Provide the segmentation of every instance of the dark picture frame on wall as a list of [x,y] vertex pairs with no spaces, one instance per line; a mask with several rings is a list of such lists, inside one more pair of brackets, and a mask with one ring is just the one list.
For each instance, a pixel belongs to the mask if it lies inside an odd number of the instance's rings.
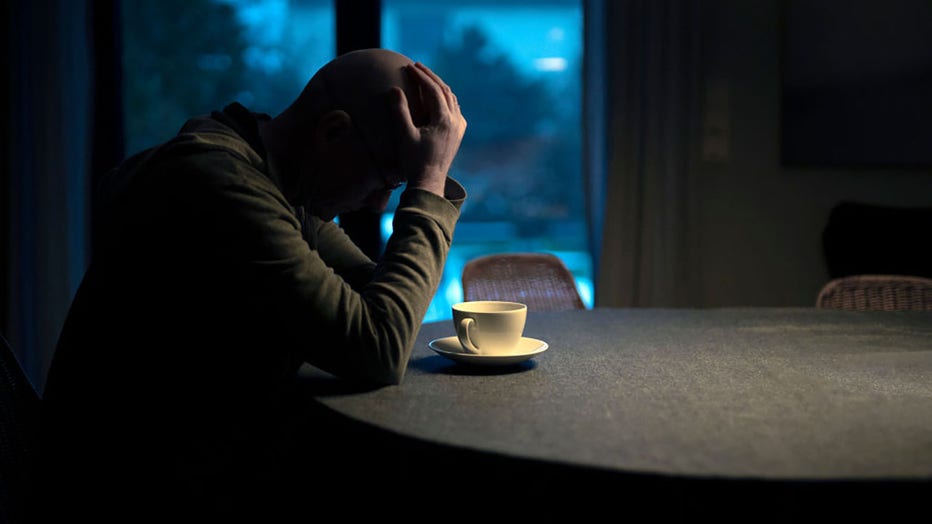
[[887,167],[932,168],[932,0],[783,0],[783,29],[781,129],[781,162],[788,166]]

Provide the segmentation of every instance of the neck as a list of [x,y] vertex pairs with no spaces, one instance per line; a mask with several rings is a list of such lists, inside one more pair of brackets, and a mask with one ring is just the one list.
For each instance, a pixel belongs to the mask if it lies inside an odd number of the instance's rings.
[[286,112],[281,114],[270,120],[259,124],[259,133],[268,156],[267,161],[273,168],[280,179],[281,189],[286,199],[293,205],[302,205],[302,184],[300,178],[300,163],[294,152],[299,151],[293,143],[299,135]]

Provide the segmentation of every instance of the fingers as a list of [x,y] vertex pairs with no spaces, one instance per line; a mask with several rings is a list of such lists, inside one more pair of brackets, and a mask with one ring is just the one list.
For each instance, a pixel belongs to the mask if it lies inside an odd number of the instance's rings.
[[[438,117],[443,118],[444,108],[449,112],[454,120],[462,117],[457,98],[448,85],[438,76],[424,64],[418,62],[408,68],[410,73],[415,80],[420,82],[422,89],[425,95],[425,103],[429,104],[428,109],[437,111],[429,113],[436,119]],[[429,95],[426,91],[430,91]]]
[[448,85],[428,67],[419,62],[415,65],[422,69],[437,85],[441,86],[441,88],[448,106],[452,114],[453,119],[461,122],[463,127],[465,128],[466,122],[464,118],[456,95]]
[[391,88],[392,106],[397,117],[393,120],[397,123],[400,132],[410,137],[416,136],[417,130],[413,122],[408,103],[407,98],[402,89],[398,87]]
[[445,100],[445,96],[440,86],[435,82],[422,70],[414,66],[409,66],[407,69],[414,81],[419,83],[422,89],[422,95],[424,104],[428,119],[434,124],[440,119],[444,113],[449,111],[449,107]]
[[448,105],[451,110],[455,110],[457,104],[457,100],[450,87],[437,75],[423,63],[418,62],[414,65],[429,76],[436,84],[440,86]]
[[404,67],[412,84],[411,92],[417,92],[420,100],[416,108],[422,108],[425,114],[424,123],[419,117],[416,125],[408,110],[409,104],[400,88],[393,89],[393,106],[400,115],[399,134],[401,140],[397,143],[401,169],[409,188],[424,189],[442,196],[446,175],[458,150],[465,131],[466,123],[459,108],[456,96],[441,79],[423,64],[415,63]]

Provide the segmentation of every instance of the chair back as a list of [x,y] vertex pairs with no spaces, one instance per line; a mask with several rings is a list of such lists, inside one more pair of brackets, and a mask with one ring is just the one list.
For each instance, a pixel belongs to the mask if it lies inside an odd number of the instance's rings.
[[34,479],[38,417],[40,400],[36,391],[23,372],[7,340],[0,334],[0,522],[13,524],[25,521],[26,506],[31,494]]
[[830,279],[856,275],[908,275],[932,278],[932,251],[928,247],[929,231],[932,231],[932,207],[893,207],[845,201],[832,208],[828,221],[822,233],[823,250]]
[[907,310],[932,311],[932,279],[914,276],[896,275],[855,275],[832,280],[823,287],[817,296],[816,307],[860,311],[877,310],[890,311]]
[[484,256],[469,261],[464,267],[462,275],[462,282],[465,300],[498,300],[525,303],[531,311],[555,311],[585,308],[578,293],[573,276],[561,260],[552,254],[534,253],[508,253]]

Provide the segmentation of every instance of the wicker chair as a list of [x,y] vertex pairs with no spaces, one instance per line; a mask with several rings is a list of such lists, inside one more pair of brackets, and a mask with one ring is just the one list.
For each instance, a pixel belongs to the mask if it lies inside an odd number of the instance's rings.
[[932,311],[932,279],[922,277],[894,275],[855,275],[832,280],[823,287],[817,297],[816,306],[820,308],[828,308],[858,311],[879,310],[888,311],[909,310]]
[[40,397],[25,376],[11,348],[5,338],[0,335],[0,522],[13,523],[25,522],[26,506],[30,500],[35,464],[35,441],[37,430]]
[[485,256],[471,260],[465,265],[462,276],[462,281],[465,300],[501,300],[525,303],[531,311],[555,311],[585,308],[576,288],[573,276],[559,258],[550,254],[511,253]]

